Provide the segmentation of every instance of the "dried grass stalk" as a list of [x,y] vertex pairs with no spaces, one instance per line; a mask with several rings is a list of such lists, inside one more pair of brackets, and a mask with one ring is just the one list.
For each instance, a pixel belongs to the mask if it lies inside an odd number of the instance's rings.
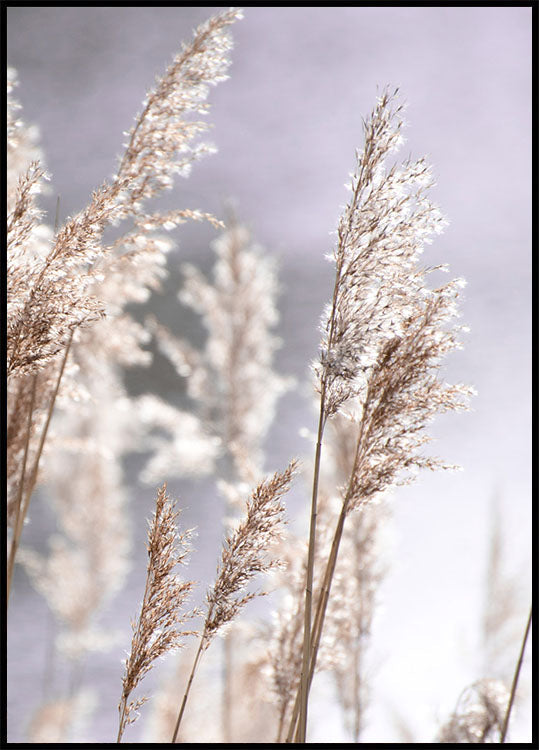
[[[352,197],[339,222],[337,243],[333,256],[336,272],[332,301],[325,313],[320,360],[315,367],[320,395],[320,406],[311,509],[299,721],[295,740],[305,743],[308,696],[334,570],[346,516],[363,502],[397,484],[411,480],[419,468],[447,468],[439,461],[418,452],[428,438],[423,430],[437,413],[465,408],[472,389],[445,384],[436,377],[443,356],[460,345],[457,340],[458,327],[449,325],[457,313],[456,301],[463,282],[457,279],[433,291],[424,284],[428,269],[417,266],[422,249],[446,223],[426,194],[433,180],[424,159],[386,169],[385,160],[401,144],[401,106],[394,106],[395,96],[384,92],[366,123],[364,152],[357,154],[357,166],[350,185]],[[323,435],[327,420],[339,412],[347,413],[357,425],[357,438],[349,484],[343,491],[343,502],[324,579],[324,589],[313,624],[312,609],[318,489]],[[289,738],[296,732],[291,724]]]
[[[66,222],[53,237],[43,233],[36,198],[46,179],[31,138],[14,114],[19,105],[10,100],[8,111],[8,144],[9,170],[7,312],[7,367],[9,395],[10,521],[15,523],[8,574],[10,580],[22,526],[37,477],[42,449],[74,334],[89,323],[95,324],[106,313],[115,319],[115,336],[111,336],[105,352],[123,364],[139,363],[143,355],[140,345],[146,333],[123,313],[125,305],[151,288],[163,271],[163,255],[170,245],[149,234],[157,229],[170,229],[187,220],[209,219],[215,225],[222,225],[205,213],[189,209],[149,214],[145,204],[164,189],[172,187],[175,174],[187,175],[194,161],[213,150],[196,139],[209,126],[192,118],[207,113],[209,88],[226,78],[232,44],[228,31],[231,24],[241,17],[240,11],[230,8],[198,27],[191,44],[185,44],[147,99],[143,112],[137,118],[116,175],[95,190],[87,207]],[[108,247],[103,243],[104,230],[129,219],[134,225]],[[38,373],[40,377],[34,399],[28,379]],[[49,370],[62,355],[60,376]],[[24,162],[24,169],[14,182],[13,175]],[[9,91],[15,83],[11,75]]]
[[440,730],[437,741],[446,744],[498,742],[501,734],[505,709],[509,694],[501,681],[484,679],[477,682],[465,689],[459,699],[455,710],[446,724]]
[[201,657],[217,633],[234,619],[247,602],[265,593],[248,591],[247,587],[254,577],[267,572],[280,565],[279,559],[271,555],[271,548],[280,538],[285,508],[280,500],[288,490],[297,467],[296,461],[292,461],[284,472],[278,473],[260,483],[247,502],[245,517],[234,531],[230,532],[225,540],[215,582],[206,595],[207,610],[198,650],[195,657],[174,730],[172,742],[176,742],[192,683]]
[[131,694],[151,668],[156,659],[181,647],[184,637],[194,633],[180,629],[181,624],[194,615],[194,612],[185,614],[184,607],[195,583],[191,581],[184,582],[173,572],[178,564],[185,564],[189,549],[190,531],[178,533],[176,524],[179,513],[175,509],[175,505],[166,493],[166,484],[157,491],[156,509],[148,530],[148,560],[146,585],[139,617],[136,623],[132,623],[133,635],[130,653],[126,661],[122,695],[119,705],[120,718],[117,742],[120,742],[126,726],[136,720],[138,710],[147,700],[146,696],[130,701]]
[[532,607],[530,607],[529,613],[523,637],[518,659],[516,664],[512,682],[510,694],[505,713],[500,735],[500,743],[504,743],[507,735],[512,710],[515,698],[526,647],[531,626],[532,614]]
[[[153,318],[147,318],[146,325],[155,337],[159,349],[170,361],[181,378],[186,379],[187,393],[197,405],[197,411],[204,423],[209,426],[219,446],[224,465],[222,475],[226,483],[245,483],[252,487],[262,474],[263,457],[261,446],[274,416],[277,399],[292,385],[290,379],[279,376],[272,370],[274,354],[281,343],[272,331],[279,319],[275,301],[278,289],[277,276],[273,262],[252,239],[249,232],[230,210],[226,230],[211,244],[216,256],[211,280],[206,279],[193,265],[183,264],[185,282],[178,296],[181,302],[198,313],[207,332],[207,338],[202,352],[195,351],[186,341],[179,339]],[[235,504],[232,489],[227,498],[230,512]],[[244,494],[242,490],[235,510],[241,509]]]
[[[188,175],[192,162],[214,149],[194,141],[208,127],[207,123],[190,120],[192,113],[204,114],[208,108],[206,101],[210,87],[225,79],[232,43],[226,29],[242,15],[238,10],[230,9],[210,19],[197,30],[192,43],[183,47],[147,99],[144,109],[129,134],[129,140],[115,176],[110,184],[105,182],[94,192],[90,204],[61,228],[49,253],[39,262],[14,265],[10,271],[8,288],[7,375],[20,374],[38,369],[65,347],[71,330],[99,318],[104,309],[89,291],[95,275],[92,265],[109,250],[101,244],[105,228],[133,216],[140,230],[146,222],[151,228],[178,223],[190,214],[187,210],[172,216],[146,215],[143,204],[164,189],[172,187],[174,175]],[[33,198],[45,175],[35,162],[21,179],[13,208],[8,216],[8,255],[13,263],[24,250],[25,243],[35,224],[37,212]],[[200,214],[193,212],[190,218],[200,218]]]

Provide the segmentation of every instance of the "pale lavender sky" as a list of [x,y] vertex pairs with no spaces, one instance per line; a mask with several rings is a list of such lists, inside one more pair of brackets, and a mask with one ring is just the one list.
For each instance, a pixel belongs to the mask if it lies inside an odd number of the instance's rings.
[[[230,79],[211,91],[211,138],[219,152],[195,166],[191,177],[162,199],[161,206],[194,207],[221,214],[224,200],[232,198],[259,242],[280,261],[282,289],[279,366],[302,382],[316,350],[318,317],[330,293],[331,268],[323,258],[331,249],[338,215],[348,196],[343,188],[354,165],[354,150],[362,145],[362,118],[370,112],[379,89],[398,86],[408,104],[405,155],[428,155],[438,183],[434,195],[451,224],[424,256],[428,264],[449,263],[453,274],[467,278],[462,319],[471,328],[463,351],[449,361],[447,378],[474,384],[478,391],[471,414],[440,418],[434,427],[436,453],[464,467],[462,474],[426,476],[394,498],[392,567],[383,591],[383,605],[373,643],[378,663],[375,696],[364,741],[395,741],[388,713],[393,706],[409,719],[419,741],[429,741],[467,683],[479,677],[472,662],[478,626],[491,498],[500,495],[510,571],[520,577],[524,625],[530,594],[531,528],[531,7],[398,7],[246,8],[244,20],[235,25]],[[147,91],[195,26],[218,8],[186,7],[20,7],[8,8],[8,64],[18,69],[20,84],[17,94],[25,121],[38,125],[53,190],[46,202],[51,211],[59,193],[64,216],[85,206],[90,191],[114,172],[115,158]],[[269,467],[282,466],[301,446],[298,430],[312,419],[308,406],[292,395],[284,400],[268,451]],[[31,673],[16,655],[22,641],[13,635],[11,643],[11,740],[21,741],[24,721],[17,697],[32,692]],[[211,232],[197,225],[178,232],[178,259],[197,259],[207,267]],[[112,697],[110,715],[100,711],[99,739],[106,742],[116,724],[114,701],[119,693],[118,657],[113,654],[104,695]],[[27,593],[10,612],[10,622],[25,632],[36,625],[23,620],[35,600]],[[529,715],[515,721],[515,738],[530,739]],[[123,600],[125,628],[137,605],[136,591]],[[314,718],[313,737],[328,738]]]

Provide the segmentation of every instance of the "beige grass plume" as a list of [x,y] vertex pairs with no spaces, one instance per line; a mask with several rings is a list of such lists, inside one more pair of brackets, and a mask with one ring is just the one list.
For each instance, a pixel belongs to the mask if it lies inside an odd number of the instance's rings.
[[274,354],[281,343],[272,330],[278,321],[276,302],[278,287],[276,270],[272,261],[253,240],[247,229],[230,210],[226,228],[212,244],[216,257],[211,280],[207,279],[191,264],[183,264],[185,282],[178,295],[180,301],[198,313],[207,333],[203,351],[197,351],[185,341],[178,338],[152,318],[148,319],[147,326],[154,335],[160,350],[172,363],[181,378],[186,378],[187,393],[196,405],[198,415],[214,436],[223,459],[221,475],[226,482],[253,485],[263,472],[262,444],[273,419],[278,398],[291,386],[291,380],[275,373],[273,369]]
[[447,722],[440,730],[437,741],[446,744],[499,742],[509,693],[501,681],[484,679],[476,682],[464,690],[458,700],[456,708]]
[[195,656],[191,672],[175,726],[172,742],[176,742],[180,726],[193,680],[202,654],[209,646],[216,634],[232,621],[249,601],[263,593],[248,590],[249,583],[258,575],[265,573],[280,564],[272,549],[280,538],[285,510],[281,499],[288,490],[297,467],[296,461],[292,461],[284,472],[275,474],[258,485],[247,502],[245,515],[235,530],[231,531],[225,539],[215,581],[206,596],[207,608],[198,650]]
[[[8,569],[8,594],[17,550],[56,400],[66,368],[66,363],[75,333],[89,323],[96,323],[105,313],[116,319],[116,325],[108,331],[106,351],[121,364],[139,363],[145,358],[141,348],[146,335],[139,325],[125,316],[125,304],[140,299],[148,287],[154,287],[163,272],[163,256],[170,245],[151,234],[158,230],[168,230],[189,219],[217,221],[200,211],[183,209],[162,214],[149,212],[145,204],[162,190],[172,186],[175,174],[187,174],[192,163],[212,149],[198,142],[199,135],[209,126],[192,118],[207,113],[209,87],[225,79],[232,44],[228,31],[231,24],[242,16],[238,10],[229,9],[212,18],[198,28],[191,43],[184,46],[150,94],[133,127],[116,175],[94,192],[88,206],[61,226],[44,244],[36,198],[45,177],[28,136],[16,116],[16,103],[12,103],[9,119],[9,140],[10,176],[29,156],[32,160],[10,190],[8,207],[7,364],[9,399],[8,449],[10,458],[10,497],[9,518],[13,531]],[[131,219],[131,226],[109,246],[103,243],[104,230]]]
[[[211,244],[215,259],[210,279],[191,264],[182,264],[184,280],[178,299],[198,314],[207,334],[202,349],[198,350],[150,316],[145,323],[154,336],[159,349],[170,361],[185,384],[187,395],[194,404],[195,414],[187,414],[155,398],[138,400],[143,409],[153,404],[162,429],[151,441],[155,451],[143,473],[143,478],[153,477],[159,468],[175,473],[184,470],[184,459],[200,455],[201,463],[208,467],[215,461],[215,474],[219,491],[225,501],[224,523],[229,526],[244,511],[246,488],[256,485],[263,473],[264,461],[263,443],[275,414],[277,399],[291,386],[291,379],[277,374],[273,368],[273,359],[280,342],[274,332],[279,317],[276,302],[278,287],[277,274],[274,261],[254,240],[250,231],[238,219],[234,210],[228,204],[224,231]],[[237,734],[237,723],[230,719],[233,712],[229,696],[236,694],[238,661],[245,652],[232,654],[232,641],[237,642],[231,627],[222,641],[223,663],[221,679],[222,693],[222,736],[225,743]],[[206,435],[205,446],[195,434]],[[235,660],[234,676],[228,667]],[[201,429],[194,431],[198,419]]]
[[[432,290],[424,282],[430,270],[417,265],[425,244],[444,228],[446,222],[427,194],[432,182],[431,171],[423,158],[386,168],[386,160],[401,144],[402,108],[388,92],[382,94],[365,126],[365,142],[349,186],[352,196],[340,219],[333,259],[336,271],[333,294],[323,319],[320,358],[315,368],[321,398],[313,483],[306,592],[300,717],[296,739],[305,742],[309,688],[346,515],[371,497],[403,482],[412,480],[419,468],[442,468],[442,462],[419,452],[428,439],[425,429],[437,413],[466,408],[472,389],[459,385],[447,385],[437,375],[444,356],[458,347],[458,327],[452,321],[458,313],[457,299],[464,282],[458,279]],[[318,491],[323,436],[326,422],[340,411],[346,413],[358,425],[350,478],[343,490],[342,506],[325,575],[324,592],[313,624],[312,615],[312,591]]]
[[117,742],[120,742],[126,726],[137,719],[137,711],[147,700],[145,696],[131,701],[130,696],[153,665],[154,661],[169,652],[181,647],[184,637],[193,633],[181,630],[181,625],[195,613],[185,613],[184,608],[194,585],[192,581],[182,581],[175,572],[176,565],[185,565],[189,550],[190,532],[178,532],[177,525],[178,512],[166,492],[166,484],[157,490],[156,507],[148,532],[148,560],[146,584],[140,614],[136,623],[132,623],[133,635],[131,650],[126,661],[122,695],[119,705],[120,718]]
[[[67,345],[70,331],[97,316],[101,307],[87,291],[92,279],[91,266],[103,253],[102,236],[106,227],[133,216],[142,225],[145,218],[154,225],[164,223],[157,214],[151,219],[144,210],[144,203],[164,189],[172,187],[174,174],[188,174],[191,164],[212,149],[194,141],[208,127],[206,123],[190,120],[192,113],[203,114],[209,109],[206,101],[210,86],[224,80],[229,63],[228,54],[232,45],[226,29],[242,15],[236,9],[230,9],[210,19],[197,30],[192,43],[183,47],[147,99],[143,110],[129,134],[129,140],[115,176],[110,184],[105,182],[94,192],[90,204],[61,228],[50,251],[41,263],[24,269],[24,273],[12,274],[8,290],[8,305],[17,303],[10,315],[7,332],[7,374],[31,371],[42,366]],[[13,253],[19,250],[28,234],[29,216],[33,211],[31,198],[44,175],[35,163],[21,180],[12,211],[8,216],[8,249]]]
[[[389,517],[389,505],[385,498],[377,497],[375,502],[361,503],[348,519],[344,528],[327,615],[332,647],[335,657],[331,669],[335,679],[337,697],[343,711],[343,717],[352,739],[357,743],[365,726],[371,690],[369,651],[373,622],[379,600],[379,589],[387,568],[383,531]],[[336,525],[342,500],[338,490],[348,481],[353,463],[356,439],[356,424],[339,413],[332,420],[326,435],[327,439],[321,486],[320,521],[325,533],[331,535]],[[329,640],[326,631],[323,638]]]

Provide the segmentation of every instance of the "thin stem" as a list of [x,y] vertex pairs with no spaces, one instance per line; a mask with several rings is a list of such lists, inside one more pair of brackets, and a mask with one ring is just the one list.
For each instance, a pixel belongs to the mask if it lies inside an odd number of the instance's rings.
[[[154,569],[151,556],[150,556],[146,578],[144,591],[141,609],[141,613],[138,619],[136,631],[132,642],[131,655],[135,654],[139,651],[141,638],[142,620],[143,613],[146,611],[152,583],[154,579]],[[125,692],[125,686],[122,694],[119,727],[117,739],[117,743],[120,743],[126,725],[127,711],[127,701],[133,688],[129,692]],[[128,663],[131,658],[129,657]]]
[[[327,418],[326,407],[327,376],[323,374],[321,382],[320,412],[314,471],[308,557],[306,586],[305,593],[304,634],[302,658],[302,669],[300,686],[301,700],[299,725],[296,741],[305,743],[306,739],[308,696],[311,679],[309,675],[309,667],[311,650],[312,585],[313,587],[317,510],[317,501],[320,467],[322,440],[325,423]],[[344,259],[344,250],[352,226],[352,210],[348,222],[344,228],[340,227],[338,232],[339,240],[338,245],[339,249],[335,257],[336,263],[336,271],[332,299],[331,314],[329,325],[326,356],[330,353],[333,343],[339,294],[343,277]],[[363,167],[355,186],[351,206],[355,206],[359,199],[363,183],[362,177],[363,173]]]
[[278,725],[277,736],[275,741],[276,743],[280,743],[283,730],[284,721],[285,713],[283,709],[281,708],[279,715]]
[[58,231],[59,224],[60,202],[60,195],[57,196],[56,208],[55,217],[54,230],[54,234],[56,235]]
[[510,696],[505,716],[500,738],[500,742],[504,744],[508,728],[510,717],[520,673],[527,641],[531,625],[532,613],[532,606],[530,610],[518,660],[513,678]]
[[320,471],[322,440],[325,422],[325,381],[324,381],[321,394],[320,410],[314,469],[309,540],[305,596],[304,627],[302,670],[300,683],[301,703],[298,737],[297,741],[304,743],[306,735],[307,714],[308,700],[309,665],[311,646],[312,589],[313,585],[317,511],[317,501]]
[[222,737],[223,743],[228,744],[231,742],[231,725],[232,703],[231,696],[232,678],[233,654],[232,631],[225,634],[223,641],[223,662],[222,691]]
[[[313,626],[307,689],[309,691],[315,671],[317,656],[320,643],[333,575],[335,568],[346,515],[346,508],[343,504],[333,540],[332,545],[319,595]],[[300,704],[300,691],[298,691],[291,719],[288,735],[286,741],[291,742],[296,730],[295,742],[299,742],[299,726],[296,732],[297,721]]]
[[185,709],[188,697],[198,664],[200,660],[205,642],[204,635],[203,635],[200,641],[199,647],[196,654],[191,671],[185,692],[183,697],[181,706],[176,723],[173,735],[171,742],[176,744],[176,740]]
[[14,525],[13,535],[8,563],[7,574],[7,586],[6,609],[8,607],[14,566],[15,556],[17,545],[15,540],[20,536],[21,518],[21,510],[23,491],[25,480],[27,459],[28,455],[35,398],[37,375],[34,374],[32,380],[31,398],[28,413],[26,434],[24,452],[18,489],[16,503],[16,517]]
[[[365,424],[362,420],[356,444],[353,467],[351,471],[347,490],[334,534],[332,545],[319,595],[314,625],[312,631],[312,642],[309,655],[309,670],[307,684],[307,696],[313,679],[316,663],[332,581],[336,565],[340,543],[343,532],[345,519],[348,512],[350,499],[353,491],[354,478],[361,462],[362,448],[365,431]],[[296,700],[287,738],[287,742],[291,742],[294,735],[300,701],[301,685]],[[294,742],[306,742],[302,739],[299,725]]]
[[116,742],[117,744],[121,742],[121,740],[125,726],[125,721],[127,701],[127,696],[123,695],[122,698],[120,716],[118,733]]
[[8,569],[8,591],[7,604],[9,601],[9,595],[15,560],[21,536],[31,497],[33,493],[37,479],[38,474],[39,464],[59,389],[65,367],[73,338],[74,330],[72,329],[68,342],[65,348],[63,357],[56,383],[54,391],[51,398],[45,424],[43,428],[36,456],[34,462],[28,489],[25,494],[18,517],[18,524],[14,532],[10,553],[10,557]]
[[310,663],[310,683],[314,674],[315,667],[324,624],[325,616],[338,555],[339,548],[343,533],[345,520],[347,513],[347,505],[343,504],[335,532],[329,557],[327,562],[326,569],[319,599],[313,630],[313,634]]
[[[29,496],[24,506],[24,512],[21,514],[22,499],[24,487],[33,413],[34,409],[37,380],[37,372],[32,377],[31,403],[29,409],[24,453],[16,502],[17,510],[16,520],[14,526],[14,533],[10,550],[7,573],[7,585],[6,610],[8,606],[16,553],[29,501]],[[67,357],[66,351],[60,372],[59,378],[45,429],[45,436],[52,410]],[[31,496],[37,475],[37,466],[44,441],[43,435],[34,470],[32,474],[32,481],[29,492]],[[57,198],[54,229],[55,236],[57,234],[59,221],[60,197],[58,194]],[[67,348],[69,350],[73,334],[72,332]]]
[[31,480],[30,488],[26,495],[25,512],[28,506],[30,498],[36,483],[38,473],[39,463],[48,431],[54,408],[71,346],[74,334],[74,330],[72,328],[68,342],[65,348],[55,387],[50,403],[45,424],[41,436],[37,454],[34,464]]

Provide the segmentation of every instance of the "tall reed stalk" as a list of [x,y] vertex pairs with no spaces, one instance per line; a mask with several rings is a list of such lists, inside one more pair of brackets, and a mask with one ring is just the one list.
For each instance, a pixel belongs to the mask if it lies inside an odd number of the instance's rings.
[[[99,298],[102,282],[117,273],[116,265],[131,266],[131,280],[137,278],[140,287],[153,287],[159,270],[148,270],[148,258],[159,266],[157,244],[149,237],[153,230],[171,228],[189,219],[208,218],[215,224],[213,217],[188,209],[161,214],[147,212],[145,204],[162,191],[171,188],[176,174],[187,175],[193,163],[214,149],[196,140],[209,127],[205,122],[192,120],[193,113],[206,114],[209,87],[225,79],[232,45],[227,28],[242,16],[237,9],[227,9],[199,27],[191,43],[184,45],[146,100],[143,110],[129,134],[129,139],[115,175],[94,192],[88,205],[77,215],[67,220],[46,248],[39,247],[35,238],[40,212],[34,198],[46,176],[34,158],[10,189],[8,210],[7,359],[8,387],[12,395],[24,378],[46,371],[60,361],[59,373],[49,401],[44,400],[48,393],[36,393],[33,384],[30,413],[23,409],[27,421],[24,447],[18,444],[24,429],[12,422],[20,420],[24,404],[16,402],[10,413],[9,435],[13,437],[12,456],[21,458],[20,480],[10,509],[15,518],[7,569],[8,602],[16,555],[31,496],[38,477],[39,464],[75,331],[101,320],[106,305],[121,309],[122,301]],[[28,480],[32,415],[37,407],[47,414]],[[23,140],[18,134],[20,124],[13,114],[16,107],[14,103],[8,113],[10,161],[17,161]],[[105,245],[103,239],[106,228],[130,218],[135,226],[111,245]],[[142,334],[133,320],[128,334],[139,344]],[[143,281],[137,277],[145,261],[147,274]],[[124,342],[119,348],[124,359],[129,359]],[[129,301],[129,291],[124,298],[124,305]]]
[[[339,222],[337,243],[333,256],[336,268],[332,300],[326,311],[319,364],[315,365],[320,404],[311,507],[301,677],[299,686],[297,728],[293,717],[288,734],[288,741],[306,742],[309,687],[314,671],[332,581],[346,517],[374,496],[404,481],[412,481],[410,470],[422,468],[447,468],[439,460],[419,454],[418,450],[428,439],[423,430],[436,413],[465,408],[472,390],[463,386],[448,386],[436,377],[442,357],[459,346],[456,336],[459,327],[447,325],[457,313],[456,299],[463,284],[459,279],[433,290],[424,285],[424,278],[432,269],[419,268],[418,257],[431,236],[442,231],[446,221],[425,195],[433,180],[424,159],[385,168],[385,158],[401,144],[401,106],[394,107],[395,96],[384,91],[366,124],[364,152],[357,154],[357,166],[350,186],[352,197]],[[327,421],[340,412],[347,413],[358,428],[355,458],[349,477],[318,602],[315,627],[312,622],[312,610],[318,488],[324,428]]]
[[304,744],[306,734],[308,697],[310,682],[311,649],[312,605],[316,532],[318,492],[323,434],[325,422],[325,386],[323,382],[320,400],[320,409],[315,458],[312,493],[306,580],[305,588],[304,631],[302,654],[302,670],[300,684],[301,703],[300,708],[300,720],[296,741]]
[[531,626],[532,614],[532,606],[530,610],[517,662],[512,682],[509,700],[505,714],[500,737],[500,743],[505,743],[511,714],[515,697],[525,651],[528,638]]
[[38,476],[40,462],[61,383],[69,353],[73,336],[72,331],[63,353],[54,390],[51,396],[44,426],[43,426],[39,443],[33,464],[27,488],[25,487],[26,481],[26,472],[27,456],[30,439],[30,435],[35,403],[36,375],[32,375],[32,393],[28,416],[27,436],[25,444],[23,461],[21,467],[21,475],[16,506],[16,520],[12,536],[7,568],[7,586],[6,607],[8,607],[15,561],[25,520]]
[[207,609],[199,646],[195,656],[188,681],[180,706],[172,737],[172,743],[176,742],[195,674],[204,651],[208,648],[217,632],[232,621],[247,602],[265,592],[251,593],[246,588],[256,575],[267,572],[281,563],[270,551],[279,538],[284,518],[284,508],[281,499],[288,490],[297,468],[296,462],[292,461],[283,473],[277,473],[260,483],[248,500],[244,517],[235,530],[230,532],[225,540],[215,582],[206,595]]
[[166,484],[157,491],[155,511],[148,530],[148,561],[145,588],[138,622],[132,624],[133,635],[130,653],[126,661],[122,693],[119,705],[119,722],[117,742],[121,741],[126,726],[136,720],[138,710],[148,699],[144,696],[135,700],[130,700],[131,695],[158,658],[181,647],[184,638],[193,632],[180,630],[180,626],[195,613],[184,612],[185,604],[193,589],[194,582],[180,580],[175,572],[176,566],[185,564],[190,548],[191,531],[180,533],[177,528],[178,511],[166,492]]

